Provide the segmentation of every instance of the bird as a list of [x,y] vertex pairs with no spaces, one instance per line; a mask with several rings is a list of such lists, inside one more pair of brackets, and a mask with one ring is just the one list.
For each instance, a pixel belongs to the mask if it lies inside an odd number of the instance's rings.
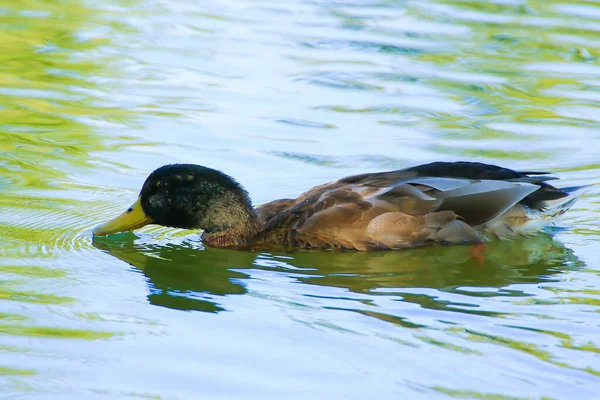
[[220,171],[196,164],[172,164],[159,167],[148,176],[135,203],[121,215],[94,228],[93,236],[102,236],[137,229],[149,224],[186,229],[202,229],[201,242],[210,247],[252,250],[281,248],[288,249],[353,250],[361,251],[396,250],[437,245],[467,244],[480,245],[492,240],[508,240],[536,234],[552,223],[555,218],[567,211],[584,192],[584,186],[557,188],[546,182],[556,179],[547,172],[533,171],[518,171],[486,163],[458,161],[454,162],[435,162],[392,171],[367,173],[350,176],[314,187],[295,198],[278,199],[254,208],[246,190],[232,177]]

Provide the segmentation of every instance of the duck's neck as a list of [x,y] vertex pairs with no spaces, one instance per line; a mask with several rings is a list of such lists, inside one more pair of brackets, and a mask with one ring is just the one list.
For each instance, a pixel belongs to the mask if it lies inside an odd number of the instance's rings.
[[246,248],[251,246],[260,230],[261,226],[257,216],[253,210],[249,209],[241,213],[236,213],[235,224],[229,224],[221,229],[215,230],[205,230],[202,236],[203,243],[212,247],[227,248]]

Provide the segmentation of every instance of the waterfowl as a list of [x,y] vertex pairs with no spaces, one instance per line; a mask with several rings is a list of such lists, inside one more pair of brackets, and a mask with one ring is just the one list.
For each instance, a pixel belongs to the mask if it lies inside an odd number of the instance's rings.
[[570,208],[581,193],[581,187],[557,188],[546,182],[554,178],[545,172],[519,171],[488,164],[468,162],[435,162],[399,170],[351,176],[312,188],[295,199],[279,199],[254,208],[246,191],[231,177],[217,170],[194,164],[171,164],[157,169],[147,178],[135,203],[120,216],[93,229],[93,235],[100,236],[136,229],[149,224],[188,229],[203,229],[202,240],[208,246],[240,249],[299,248],[371,250],[393,250],[443,244],[477,244],[494,239],[508,239],[535,234]]

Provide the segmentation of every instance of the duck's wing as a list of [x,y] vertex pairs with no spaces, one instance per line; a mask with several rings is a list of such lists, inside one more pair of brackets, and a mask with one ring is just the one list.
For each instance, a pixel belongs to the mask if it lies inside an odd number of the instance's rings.
[[514,182],[521,182],[542,185],[547,181],[559,179],[552,176],[548,172],[536,171],[518,171],[498,166],[488,164],[472,162],[433,162],[435,163],[426,164],[395,171],[362,174],[346,177],[339,181],[355,184],[366,184],[376,186],[385,186],[402,179],[414,177],[451,178],[477,180],[500,180]]
[[392,185],[396,181],[411,177],[426,178],[452,178],[472,180],[486,180],[533,184],[538,186],[538,190],[534,191],[522,199],[521,203],[531,209],[542,211],[546,208],[548,204],[571,195],[568,190],[554,187],[546,182],[558,179],[543,171],[518,171],[494,165],[471,162],[435,162],[400,170],[387,172],[356,175],[341,180],[349,183],[382,186]]
[[474,232],[468,227],[485,223],[497,217],[541,186],[526,182],[430,176],[422,176],[416,171],[401,170],[389,172],[357,175],[315,188],[291,202],[285,202],[287,208],[265,220],[265,231],[287,231],[297,233],[296,240],[302,240],[303,245],[321,247],[373,248],[418,245],[428,240],[451,241],[474,241]]
[[[523,182],[517,182],[494,180],[483,180],[448,178],[416,177],[402,180],[374,197],[399,206],[397,211],[414,215],[421,215],[437,211],[451,211],[460,216],[463,221],[472,226],[484,224],[502,214],[529,195],[539,189],[539,185]],[[424,204],[431,205],[431,208],[409,208],[407,198],[420,207]]]
[[256,208],[256,214],[260,223],[264,225],[269,221],[278,215],[280,215],[289,209],[295,203],[295,199],[280,199],[267,203],[263,204]]
[[[421,209],[422,213],[437,211],[452,211],[459,215],[464,221],[473,226],[483,224],[502,214],[519,202],[523,201],[533,205],[549,199],[564,197],[564,192],[545,183],[547,181],[556,178],[548,176],[545,172],[534,171],[520,172],[497,166],[480,163],[464,162],[436,162],[402,170],[358,175],[345,178],[339,181],[350,185],[364,187],[380,187],[385,189],[374,196],[399,205],[399,211],[415,215],[420,210],[407,208],[406,196],[421,205],[428,200],[437,207]],[[434,198],[438,203],[431,202]]]
[[517,171],[499,166],[481,163],[469,162],[435,162],[433,163],[413,167],[403,170],[403,172],[413,173],[419,176],[450,177],[483,180],[498,180],[510,182],[518,182],[534,184],[539,186],[538,190],[531,193],[521,200],[521,203],[530,209],[542,211],[547,207],[547,202],[552,202],[566,197],[570,195],[568,190],[557,188],[546,182],[559,179],[547,172],[541,171]]

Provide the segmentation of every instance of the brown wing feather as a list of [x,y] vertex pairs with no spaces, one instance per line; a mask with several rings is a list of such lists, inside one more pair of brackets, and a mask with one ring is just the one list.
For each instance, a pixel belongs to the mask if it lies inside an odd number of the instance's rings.
[[260,206],[256,209],[256,213],[259,220],[263,225],[268,223],[270,220],[284,212],[288,209],[295,203],[295,199],[280,199],[264,204]]
[[[353,249],[365,250],[378,248],[409,247],[419,245],[434,233],[422,231],[418,236],[410,233],[419,230],[419,224],[425,224],[425,215],[433,213],[443,201],[426,195],[414,185],[400,185],[391,188],[371,187],[372,179],[358,184],[350,184],[339,181],[312,189],[294,201],[287,199],[265,204],[256,210],[264,225],[264,229],[259,238],[260,242],[269,244],[282,243],[289,246]],[[393,223],[394,218],[398,219],[400,215],[412,218],[411,224],[407,225],[407,231],[395,230],[391,236],[401,236],[395,242],[391,239],[385,240],[373,234],[375,227],[386,221],[388,226]],[[385,214],[389,217],[378,220],[378,224],[372,224],[373,219]],[[411,215],[423,216],[422,218],[415,218]],[[377,177],[377,183],[383,182]]]
[[531,178],[518,172],[498,167],[471,163],[437,163],[404,170],[356,175],[315,187],[295,199],[278,200],[259,207],[256,211],[264,228],[257,238],[257,243],[294,247],[349,248],[362,250],[411,247],[438,242],[479,242],[479,236],[472,226],[485,223],[501,214],[538,188],[544,177]]

